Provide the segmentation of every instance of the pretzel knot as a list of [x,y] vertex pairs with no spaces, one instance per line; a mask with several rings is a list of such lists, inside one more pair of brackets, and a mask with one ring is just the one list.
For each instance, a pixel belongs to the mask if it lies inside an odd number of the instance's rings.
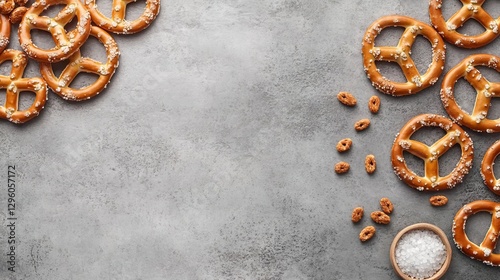
[[[91,20],[89,12],[85,8],[78,0],[46,0],[42,1],[36,1],[26,13],[21,22],[18,29],[20,45],[30,58],[43,62],[49,62],[54,63],[66,59],[78,50],[88,37],[90,33]],[[47,50],[37,47],[33,42],[31,38],[31,29],[37,29],[50,32],[55,43],[55,47]],[[56,17],[52,18],[39,15],[51,5],[65,4],[66,6],[60,11]],[[76,15],[78,21],[76,28],[66,33],[65,26],[70,23]]]
[[[421,191],[438,191],[452,188],[462,181],[464,176],[469,172],[472,166],[473,156],[473,142],[467,133],[459,126],[443,116],[428,114],[413,117],[401,130],[397,136],[393,145],[391,155],[391,159],[394,170],[397,176],[403,181],[411,187]],[[456,144],[461,146],[461,157],[452,172],[444,176],[440,176],[438,159]],[[424,126],[427,127],[438,127],[446,131],[446,135],[430,146],[418,141],[409,139],[415,132]],[[424,176],[419,176],[414,172],[408,168],[403,153],[408,152],[420,158],[424,161],[424,166],[425,172]]]
[[120,34],[129,34],[136,33],[143,30],[148,27],[157,16],[160,10],[160,0],[146,0],[146,6],[143,13],[139,18],[132,21],[127,21],[125,18],[127,5],[138,0],[112,0],[112,10],[110,18],[105,16],[99,11],[95,0],[84,0],[84,4],[89,10],[94,23],[107,31]]
[[[40,63],[40,71],[42,76],[47,82],[52,91],[67,100],[79,101],[89,99],[98,94],[106,87],[118,66],[120,53],[117,45],[113,38],[108,33],[96,26],[92,26],[90,35],[98,39],[105,47],[107,55],[107,59],[106,63],[99,62],[87,57],[82,57],[79,50],[69,58],[69,63],[58,78],[56,77],[50,63]],[[75,89],[70,87],[71,83],[80,72],[85,72],[98,75],[98,79],[92,84],[83,88]]]
[[[482,54],[476,54],[468,57],[462,61],[447,73],[442,83],[441,98],[443,105],[450,117],[458,123],[476,131],[483,132],[485,131],[489,133],[500,132],[500,119],[493,120],[487,118],[488,112],[490,108],[491,99],[500,96],[500,83],[494,83],[487,80],[475,66],[486,66],[500,72],[500,57],[492,55]],[[470,114],[466,112],[457,104],[454,94],[454,89],[455,83],[462,77],[476,89],[476,99],[474,107]]]
[[[39,114],[39,113],[44,107],[47,97],[47,83],[42,79],[37,77],[33,78],[23,78],[24,69],[27,65],[27,58],[24,53],[16,50],[7,49],[0,54],[0,64],[8,60],[12,61],[12,68],[10,76],[4,76],[0,75],[0,89],[6,89],[6,99],[4,106],[0,106],[0,118],[8,120],[15,123],[23,123],[30,120]],[[30,91],[35,93],[35,98],[31,106],[25,110],[19,110],[19,94],[24,91]]]
[[[444,42],[437,32],[430,26],[424,23],[408,17],[402,16],[387,16],[379,19],[372,24],[367,30],[364,36],[362,44],[362,49],[364,68],[368,78],[372,81],[372,85],[378,90],[384,93],[396,96],[400,96],[414,94],[436,83],[444,68],[445,56],[445,46]],[[413,43],[418,35],[421,35],[429,41],[432,47],[432,62],[426,72],[422,75],[419,71],[410,55]],[[397,46],[391,46],[375,47],[375,40],[378,35],[384,28],[391,27],[404,27],[405,30]],[[384,61],[397,63],[402,70],[408,82],[404,83],[392,81],[382,75],[376,65],[375,61]]]
[[[463,4],[462,8],[453,15],[447,20],[444,19],[442,12],[442,0],[429,0],[429,11],[431,23],[434,27],[445,39],[447,41],[459,47],[470,48],[476,48],[481,47],[493,41],[499,34],[499,30],[500,18],[494,19],[482,6],[486,0],[460,0]],[[458,32],[457,29],[465,24],[469,19],[476,19],[486,30],[482,33],[477,35],[469,36]]]
[[[456,213],[453,223],[452,231],[454,242],[460,251],[473,259],[475,259],[489,265],[496,266],[500,266],[500,254],[493,253],[496,247],[498,241],[500,228],[500,203],[484,200],[478,200],[465,205]],[[466,222],[469,216],[479,212],[487,212],[492,214],[492,219],[491,224],[482,242],[478,245],[470,241],[465,231]]]
[[481,175],[483,179],[485,185],[495,194],[500,195],[500,180],[496,179],[493,168],[494,162],[497,157],[500,153],[500,140],[494,143],[486,152],[483,158],[481,165]]

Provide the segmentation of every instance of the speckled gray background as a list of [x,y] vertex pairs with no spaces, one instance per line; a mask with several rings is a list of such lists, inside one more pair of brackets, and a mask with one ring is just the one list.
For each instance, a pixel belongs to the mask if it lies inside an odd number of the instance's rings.
[[[14,163],[17,168],[17,272],[6,272],[7,228],[0,228],[0,279],[396,279],[389,262],[389,245],[398,231],[414,222],[430,222],[442,228],[451,240],[452,217],[462,204],[478,199],[500,200],[481,183],[478,166],[485,151],[499,136],[471,133],[477,150],[473,169],[460,186],[444,193],[451,200],[447,206],[437,209],[428,204],[429,193],[419,193],[400,182],[391,171],[389,152],[394,136],[405,122],[418,113],[445,113],[439,99],[439,84],[412,97],[395,98],[379,94],[365,77],[361,61],[360,46],[364,31],[371,22],[385,14],[405,14],[428,23],[427,0],[346,1],[334,0],[171,0],[162,2],[162,11],[156,22],[144,32],[133,36],[116,36],[122,52],[121,64],[109,88],[99,97],[88,102],[68,103],[51,93],[47,106],[37,119],[20,127],[6,122],[0,122],[1,160],[0,216],[5,222],[7,193],[7,166]],[[396,208],[389,226],[378,226],[375,238],[362,245],[357,236],[362,227],[374,224],[367,216],[356,226],[349,221],[352,208],[360,205],[370,212],[378,209],[378,200],[384,196],[391,198]],[[445,279],[497,279],[498,269],[470,260],[454,247],[452,264]],[[476,52],[499,53],[499,40],[483,49],[464,51],[448,45],[446,71],[468,55]],[[359,105],[354,108],[342,107],[334,96],[341,90],[351,91],[358,97]],[[477,241],[486,230],[487,216],[470,219],[469,232]],[[415,47],[414,60],[425,66],[431,54],[423,38]],[[364,157],[371,152],[379,159],[375,175],[367,175],[363,167]],[[366,108],[368,98],[375,94],[381,97],[382,107],[378,115],[371,115]],[[336,152],[335,143],[345,137],[354,139],[353,150],[341,155]],[[333,165],[340,160],[351,162],[351,172],[343,177],[333,173]],[[365,117],[372,119],[372,126],[366,131],[357,134],[352,127],[354,122]],[[453,166],[458,154],[455,150],[441,160],[443,169]],[[492,15],[500,15],[500,1],[486,1]],[[103,57],[97,43],[83,51],[95,57]],[[474,101],[474,97],[464,94],[461,98],[465,103]],[[420,137],[436,137],[432,131],[426,131]],[[383,64],[388,76],[397,72]],[[491,111],[500,116],[499,102]],[[395,34],[380,38],[390,43]],[[445,4],[449,13],[458,6]],[[35,64],[27,73],[36,74]]]

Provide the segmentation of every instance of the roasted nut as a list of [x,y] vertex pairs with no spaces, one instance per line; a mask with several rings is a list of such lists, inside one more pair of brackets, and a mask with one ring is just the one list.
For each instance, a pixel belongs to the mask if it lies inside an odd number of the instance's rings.
[[339,93],[337,96],[338,100],[343,104],[347,106],[354,106],[357,104],[357,100],[356,99],[351,93],[347,92],[339,92]]
[[372,113],[378,113],[380,106],[380,98],[376,96],[372,96],[369,100],[368,105],[369,111]]
[[367,173],[371,174],[375,172],[376,168],[376,163],[375,156],[373,155],[367,155],[365,159],[365,169]]
[[380,224],[389,224],[390,222],[390,216],[381,211],[375,211],[371,213],[371,217],[374,222]]
[[361,207],[357,207],[353,209],[351,221],[355,223],[359,222],[362,218],[364,213],[364,209]]
[[362,131],[368,128],[370,124],[370,120],[368,119],[362,119],[357,122],[356,122],[354,126],[355,130],[360,131]]
[[449,199],[445,196],[439,195],[435,195],[437,196],[432,196],[429,200],[431,204],[431,205],[436,206],[443,206],[447,204],[448,200]]
[[1,1],[0,2],[0,14],[7,15],[12,12],[12,11],[15,7],[15,3],[14,0],[3,0]]
[[372,238],[374,235],[376,231],[375,227],[371,226],[368,226],[361,230],[361,231],[359,235],[359,239],[363,242],[364,242]]
[[352,140],[350,138],[347,138],[340,140],[337,145],[336,148],[338,152],[344,152],[350,149],[352,144]]
[[342,174],[348,172],[350,168],[350,165],[348,163],[344,162],[340,162],[335,165],[335,172],[338,174]]
[[391,201],[387,198],[383,198],[380,200],[380,204],[382,211],[386,214],[391,214],[393,212],[394,208],[394,207]]
[[14,0],[15,4],[18,6],[26,6],[26,5],[28,2],[28,0]]
[[20,23],[25,13],[27,12],[28,8],[23,6],[15,8],[9,16],[9,19],[12,24]]

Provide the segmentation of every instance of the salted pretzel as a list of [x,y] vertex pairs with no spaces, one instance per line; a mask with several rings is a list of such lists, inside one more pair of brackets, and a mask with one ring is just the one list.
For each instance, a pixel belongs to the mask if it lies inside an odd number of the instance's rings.
[[[500,132],[500,119],[488,119],[487,117],[490,106],[491,98],[500,97],[500,82],[496,83],[487,80],[475,66],[486,66],[500,72],[500,57],[487,54],[476,54],[468,57],[462,61],[448,72],[445,76],[442,84],[441,93],[441,100],[445,109],[451,118],[462,125],[479,132],[486,132],[491,133],[496,132]],[[471,113],[465,112],[457,103],[454,94],[454,88],[455,84],[460,78],[464,78],[476,91],[476,99],[474,107]]]
[[[460,251],[473,259],[475,259],[489,265],[496,266],[500,266],[500,254],[494,253],[494,251],[498,241],[500,228],[500,203],[486,200],[478,200],[464,205],[456,214],[453,222],[452,233],[454,241]],[[478,245],[470,241],[465,231],[466,222],[469,216],[479,212],[487,212],[492,214],[492,219],[491,224],[482,242]]]
[[[66,59],[76,52],[87,39],[90,33],[91,19],[89,13],[79,0],[37,0],[29,9],[24,16],[19,26],[18,32],[20,45],[30,58],[43,62],[47,62],[54,63]],[[34,44],[31,37],[31,29],[37,29],[50,32],[55,43],[55,47],[51,49],[41,49]],[[42,12],[51,6],[65,3],[66,6],[60,11],[56,17],[52,18],[45,16],[39,16]],[[67,32],[64,27],[71,22],[76,15],[78,22],[75,29]]]
[[[444,37],[446,41],[459,47],[468,48],[476,48],[484,46],[494,40],[499,34],[499,30],[500,18],[494,19],[482,6],[486,0],[460,0],[464,6],[460,9],[447,20],[444,19],[442,12],[442,4],[443,0],[429,0],[429,11],[431,23],[438,32]],[[468,35],[458,32],[457,29],[464,25],[467,21],[475,18],[485,29],[483,33],[476,35]]]
[[494,162],[498,155],[500,155],[500,140],[494,143],[486,152],[483,158],[481,165],[481,175],[483,179],[485,185],[495,194],[500,195],[500,180],[496,179],[493,168]]
[[97,1],[95,0],[83,0],[91,15],[94,23],[107,31],[120,34],[129,34],[136,33],[143,30],[148,27],[157,16],[160,10],[160,0],[146,0],[146,6],[143,13],[139,18],[132,21],[125,20],[127,5],[138,0],[113,0],[111,4],[107,3],[106,5],[112,5],[111,17],[108,17],[102,14],[102,12],[98,10]]
[[0,14],[0,54],[6,48],[9,43],[10,34],[11,30],[11,25],[8,16],[7,16]]
[[[395,139],[392,149],[391,155],[391,159],[394,171],[399,178],[411,187],[421,191],[439,191],[452,188],[462,181],[464,176],[468,173],[472,166],[473,156],[473,142],[467,133],[459,126],[446,117],[430,114],[424,114],[412,118],[401,130]],[[461,148],[461,157],[452,172],[444,176],[440,176],[438,159],[451,148],[458,144]],[[413,134],[422,127],[438,127],[446,131],[446,135],[430,146],[418,141],[410,139]],[[419,176],[414,172],[408,168],[403,153],[408,152],[424,160],[424,166],[425,172],[424,176]]]
[[[437,32],[430,26],[424,23],[408,17],[395,15],[393,16],[385,16],[375,21],[367,30],[364,36],[362,44],[362,49],[364,69],[373,86],[378,90],[384,93],[396,96],[401,96],[414,94],[436,83],[444,68],[445,56],[445,46],[444,42]],[[413,60],[410,55],[412,46],[415,40],[418,35],[421,35],[431,42],[432,50],[432,62],[426,72],[422,75],[418,70]],[[404,27],[405,30],[397,46],[391,46],[375,47],[375,40],[378,34],[387,27]],[[403,83],[392,81],[382,75],[376,65],[376,61],[396,62],[402,70],[407,82]]]
[[[98,39],[105,47],[107,55],[107,60],[104,64],[87,57],[82,57],[81,52],[78,51],[69,58],[69,63],[58,78],[56,77],[50,63],[40,63],[40,71],[42,76],[47,82],[50,89],[66,100],[79,101],[89,99],[98,94],[106,87],[119,64],[119,59],[120,53],[117,45],[115,41],[106,31],[96,26],[92,26],[90,35]],[[77,89],[69,87],[71,83],[77,75],[82,72],[95,74],[100,77],[92,84],[83,88]]]
[[[23,52],[10,49],[6,49],[0,55],[0,64],[6,61],[12,61],[12,68],[10,76],[6,76],[0,75],[0,89],[6,89],[6,96],[4,106],[0,106],[0,118],[8,120],[15,123],[24,123],[39,115],[40,112],[44,107],[47,97],[47,83],[42,79],[37,77],[29,78],[23,78],[23,74],[26,66],[27,66],[27,57]],[[31,106],[25,110],[19,110],[19,94],[24,91],[29,91],[35,93],[35,98]]]

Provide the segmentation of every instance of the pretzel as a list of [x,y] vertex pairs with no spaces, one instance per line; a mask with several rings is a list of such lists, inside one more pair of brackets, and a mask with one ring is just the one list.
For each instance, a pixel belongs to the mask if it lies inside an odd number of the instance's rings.
[[[8,60],[12,61],[12,68],[10,76],[6,76],[0,75],[0,89],[6,89],[6,99],[4,106],[0,106],[0,118],[8,120],[14,123],[24,123],[39,115],[40,112],[44,107],[47,97],[47,83],[42,79],[37,77],[31,78],[23,78],[23,74],[27,64],[27,57],[23,52],[10,49],[6,49],[0,55],[0,64]],[[28,109],[21,111],[19,109],[19,94],[24,91],[30,91],[35,93],[35,99],[32,104]]]
[[[500,119],[487,119],[491,98],[500,97],[500,83],[494,83],[487,80],[475,66],[486,66],[500,72],[500,57],[487,54],[476,54],[470,56],[463,60],[446,74],[442,84],[441,93],[441,100],[445,109],[451,118],[460,124],[476,131],[483,132],[485,131],[489,133],[500,132]],[[460,78],[464,78],[468,82],[475,88],[477,94],[475,104],[471,114],[464,111],[456,102],[454,95],[454,85]]]
[[[66,59],[76,52],[87,39],[90,33],[91,22],[89,13],[79,0],[44,0],[42,1],[36,1],[28,10],[20,23],[18,32],[20,45],[30,58],[43,62],[47,62],[54,63]],[[31,38],[31,29],[38,29],[50,32],[55,43],[55,47],[47,50],[35,46]],[[60,11],[56,17],[52,18],[39,15],[51,5],[66,4],[66,6]],[[78,20],[76,28],[68,33],[64,27],[76,16]]]
[[[459,47],[468,48],[476,48],[484,46],[493,41],[499,34],[499,30],[500,18],[495,19],[481,7],[486,0],[460,0],[464,6],[447,20],[444,19],[442,12],[442,0],[429,0],[429,11],[431,23],[438,32],[443,36],[446,41]],[[475,19],[486,29],[483,33],[476,35],[469,36],[458,32],[457,29],[464,25],[469,19]]]
[[500,153],[500,140],[494,143],[486,152],[483,158],[481,165],[481,175],[483,179],[485,185],[495,194],[500,195],[500,180],[496,179],[493,168],[494,162],[497,157]]
[[157,16],[160,10],[160,0],[146,0],[146,6],[143,13],[139,18],[132,21],[127,21],[125,18],[127,5],[138,0],[112,0],[112,7],[111,17],[107,17],[99,11],[95,0],[83,0],[84,4],[90,12],[93,22],[100,27],[107,31],[119,34],[130,34],[139,32],[147,28]]
[[[461,252],[470,257],[489,265],[496,266],[500,266],[500,254],[493,253],[498,242],[500,227],[500,203],[486,200],[478,200],[465,205],[456,213],[453,223],[452,232],[453,238],[456,245]],[[470,241],[465,231],[466,222],[469,216],[479,212],[489,212],[492,216],[491,224],[482,242],[478,245]]]
[[[462,182],[464,176],[468,173],[472,166],[473,156],[473,142],[467,133],[461,127],[445,117],[431,114],[424,114],[415,117],[408,122],[401,130],[397,136],[393,145],[391,155],[391,159],[394,170],[397,176],[403,181],[411,187],[421,191],[437,191],[454,188],[456,184]],[[438,158],[456,144],[460,145],[462,153],[460,160],[456,165],[452,172],[445,176],[441,177],[439,173],[439,169]],[[427,127],[438,127],[446,131],[446,135],[430,146],[418,141],[409,139],[415,132],[424,126]],[[419,176],[409,169],[403,156],[405,151],[410,153],[424,160],[425,175],[423,177]]]
[[[58,78],[56,77],[50,63],[40,63],[40,71],[42,76],[47,82],[50,89],[63,98],[67,100],[78,101],[89,99],[99,94],[106,87],[119,64],[119,59],[120,53],[117,45],[114,39],[105,31],[97,26],[92,26],[90,35],[98,39],[105,47],[107,55],[107,59],[106,63],[101,63],[90,58],[81,56],[81,52],[79,50],[68,59],[69,63]],[[98,75],[99,77],[93,84],[79,89],[71,88],[70,84],[81,71]]]
[[4,50],[5,50],[7,46],[9,43],[10,34],[11,30],[11,25],[8,16],[7,16],[0,14],[0,53]]
[[[414,94],[436,83],[444,68],[445,56],[445,46],[444,42],[437,32],[430,26],[424,23],[408,17],[407,16],[385,16],[375,21],[366,31],[362,44],[362,49],[364,68],[368,78],[372,81],[372,85],[381,92],[395,96],[401,96]],[[420,74],[413,60],[410,55],[412,46],[418,34],[424,37],[432,44],[432,62],[424,75]],[[378,34],[384,29],[391,26],[396,27],[404,27],[405,30],[397,46],[393,46],[375,47],[375,40]],[[390,80],[382,75],[376,65],[376,61],[396,62],[402,70],[407,80],[406,83],[395,82]]]

